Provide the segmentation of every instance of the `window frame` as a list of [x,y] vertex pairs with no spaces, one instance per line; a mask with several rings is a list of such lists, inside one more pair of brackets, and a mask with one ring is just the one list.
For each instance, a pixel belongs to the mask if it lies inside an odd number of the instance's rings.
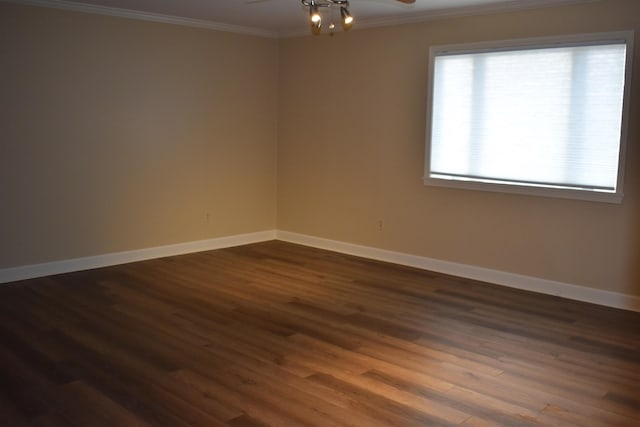
[[[425,185],[430,186],[528,195],[535,196],[563,198],[621,204],[623,199],[624,173],[626,158],[629,121],[629,114],[634,46],[634,31],[620,31],[530,38],[441,45],[432,46],[429,50],[427,97],[427,115],[424,174],[423,181]],[[562,47],[576,47],[621,42],[626,43],[625,75],[622,110],[617,182],[615,192],[599,191],[572,187],[548,186],[532,183],[528,185],[515,182],[494,181],[482,179],[476,180],[454,179],[432,176],[430,169],[431,165],[431,137],[434,111],[433,104],[435,73],[434,74],[436,56],[446,54],[466,54]]]

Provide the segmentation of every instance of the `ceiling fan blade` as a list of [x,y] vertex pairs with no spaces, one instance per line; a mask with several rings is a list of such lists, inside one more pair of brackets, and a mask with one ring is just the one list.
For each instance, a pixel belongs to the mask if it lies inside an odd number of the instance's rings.
[[397,0],[397,1],[407,4],[411,4],[415,3],[415,0]]

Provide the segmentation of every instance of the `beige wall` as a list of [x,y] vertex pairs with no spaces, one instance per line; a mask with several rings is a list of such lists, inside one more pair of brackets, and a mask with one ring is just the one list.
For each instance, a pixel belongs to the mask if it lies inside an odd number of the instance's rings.
[[[280,96],[278,174],[278,229],[438,259],[640,296],[640,236],[640,10],[640,2],[610,0],[578,6],[453,19],[393,27],[357,31],[332,37],[284,39],[280,45]],[[424,149],[428,50],[431,45],[560,34],[636,29],[636,66],[634,70],[632,104],[624,204],[616,205],[590,202],[427,187],[422,184]],[[383,220],[383,229],[378,231],[378,221]]]
[[276,173],[278,46],[275,40],[163,24],[1,3],[0,11],[0,268],[11,267],[273,229],[276,222]]
[[0,268],[32,264],[278,228],[299,233],[640,296],[640,53],[637,35],[625,201],[621,205],[425,187],[422,183],[426,110],[427,56],[430,45],[555,34],[635,29],[640,36],[640,2],[633,0],[607,0],[586,5],[446,20],[352,32],[329,37],[274,40],[154,23],[0,3]]

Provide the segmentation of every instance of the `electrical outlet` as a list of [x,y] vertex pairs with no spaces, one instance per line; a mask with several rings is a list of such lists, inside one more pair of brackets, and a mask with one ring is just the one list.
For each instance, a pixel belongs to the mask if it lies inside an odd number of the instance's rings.
[[384,220],[380,219],[377,221],[378,227],[378,231],[382,231],[383,229],[383,221]]

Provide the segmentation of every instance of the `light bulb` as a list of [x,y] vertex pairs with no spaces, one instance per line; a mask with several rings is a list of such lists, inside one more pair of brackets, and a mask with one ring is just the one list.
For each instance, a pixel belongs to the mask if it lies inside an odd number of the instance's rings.
[[341,10],[342,24],[343,28],[346,32],[347,31],[352,27],[354,19],[353,18],[346,7],[341,7],[340,12]]
[[312,3],[310,7],[310,19],[312,23],[316,23],[322,20],[317,6],[313,3]]

